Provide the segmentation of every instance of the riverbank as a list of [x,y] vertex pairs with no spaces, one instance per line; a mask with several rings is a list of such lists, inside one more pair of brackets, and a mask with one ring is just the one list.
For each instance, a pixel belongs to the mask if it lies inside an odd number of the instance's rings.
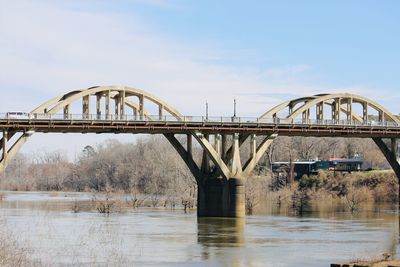
[[400,265],[400,260],[387,260],[382,259],[382,260],[362,261],[347,263],[343,263],[331,264],[331,267],[399,267]]

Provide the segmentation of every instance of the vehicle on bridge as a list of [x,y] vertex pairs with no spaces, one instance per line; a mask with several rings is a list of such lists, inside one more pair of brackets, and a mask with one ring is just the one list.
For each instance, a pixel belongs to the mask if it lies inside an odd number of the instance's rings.
[[28,119],[29,117],[29,113],[23,112],[7,112],[6,114],[6,118],[9,119]]

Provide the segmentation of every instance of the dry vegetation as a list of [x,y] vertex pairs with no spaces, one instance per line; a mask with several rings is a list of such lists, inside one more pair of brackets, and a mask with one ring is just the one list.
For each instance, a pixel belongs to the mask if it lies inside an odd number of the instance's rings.
[[41,266],[41,263],[37,261],[34,261],[29,258],[30,250],[29,246],[19,244],[12,234],[2,225],[0,229],[0,266],[12,267],[21,266]]
[[368,204],[375,203],[396,203],[398,198],[397,191],[397,179],[393,173],[389,172],[376,172],[372,175],[368,173],[345,173],[321,172],[317,175],[309,176],[304,176],[297,182],[293,183],[289,186],[269,188],[272,190],[270,200],[274,202],[279,206],[283,208],[289,209],[298,214],[306,212],[326,209],[331,210],[355,212],[360,210]]
[[[297,214],[318,210],[333,210],[355,212],[360,210],[365,206],[372,203],[396,203],[398,199],[398,179],[391,170],[379,170],[389,168],[388,164],[380,151],[370,139],[310,138],[290,137],[279,137],[270,147],[263,160],[255,171],[255,177],[249,178],[246,187],[246,210],[248,214],[252,213],[260,201],[268,201],[276,204],[278,210],[283,210]],[[364,157],[364,168],[370,170],[365,172],[342,173],[338,172],[320,172],[316,175],[305,176],[294,182],[294,177],[289,173],[278,176],[272,173],[270,167],[272,162],[277,161],[303,160],[320,158],[325,159],[332,157],[352,157],[356,155]]]
[[[182,160],[176,156],[175,151],[164,139],[157,137],[151,137],[147,139],[139,139],[135,144],[123,144],[111,139],[105,143],[94,148],[90,146],[85,147],[75,163],[70,163],[62,152],[57,151],[34,155],[19,154],[12,162],[0,180],[0,189],[19,191],[50,191],[48,196],[57,196],[57,191],[100,192],[116,193],[121,192],[130,196],[131,206],[135,208],[141,206],[149,204],[154,207],[163,206],[174,207],[181,204],[187,209],[194,206],[196,195],[196,183],[190,172]],[[104,202],[101,196],[96,194],[97,202]],[[117,204],[105,201],[106,205],[114,206]],[[104,207],[106,213],[108,208]]]
[[[74,162],[69,162],[64,154],[59,151],[30,155],[19,154],[11,163],[0,181],[0,188],[7,190],[30,190],[49,191],[49,196],[57,196],[59,190],[96,192],[92,202],[96,210],[105,214],[144,206],[174,208],[179,207],[186,211],[195,207],[197,195],[197,188],[194,178],[187,167],[171,146],[163,137],[152,136],[148,138],[140,138],[134,143],[121,143],[112,139],[96,147],[86,146]],[[273,161],[289,161],[321,158],[363,156],[365,163],[365,167],[372,170],[388,168],[388,165],[379,149],[368,139],[361,139],[278,137],[270,147],[250,178],[246,181],[246,212],[252,214],[262,202],[271,201],[281,208],[299,214],[315,209],[333,207],[352,212],[359,211],[366,202],[397,202],[397,180],[392,171],[373,171],[358,173],[343,173],[321,172],[317,175],[305,176],[296,182],[291,174],[277,176],[271,172],[270,166]],[[201,148],[195,146],[194,151],[196,160],[201,159]],[[241,154],[249,153],[249,146],[245,143],[241,149]],[[71,209],[77,213],[82,209],[75,203]]]
[[358,267],[356,266],[365,267],[391,267],[400,266],[400,260],[396,259],[393,259],[392,255],[391,255],[387,253],[383,253],[381,257],[377,259],[367,260],[354,260],[348,263],[339,263],[331,264],[331,267]]

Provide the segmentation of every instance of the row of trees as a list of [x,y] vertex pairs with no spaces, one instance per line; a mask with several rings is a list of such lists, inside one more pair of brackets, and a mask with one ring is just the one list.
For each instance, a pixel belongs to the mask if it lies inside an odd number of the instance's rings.
[[92,190],[97,191],[104,191],[107,186],[117,190],[129,192],[136,190],[142,193],[158,195],[166,195],[172,191],[180,195],[186,192],[195,185],[194,179],[185,164],[175,153],[169,143],[160,137],[152,136],[148,138],[140,138],[134,143],[121,143],[115,140],[110,140],[95,147],[86,146],[75,162],[68,161],[67,156],[59,151],[48,152],[29,156],[22,154],[17,155],[7,169],[1,180],[2,189],[19,190],[61,190],[84,191]]
[[[191,207],[195,201],[196,184],[194,178],[185,164],[165,138],[161,136],[151,136],[147,138],[138,138],[135,143],[121,143],[115,140],[110,140],[94,147],[90,146],[85,147],[74,162],[69,161],[64,153],[57,151],[40,153],[33,155],[18,154],[9,166],[0,181],[0,188],[11,190],[37,190],[58,191],[62,190],[81,191],[104,191],[109,190],[129,192],[135,196],[142,194],[150,195],[152,203],[159,203],[161,198],[170,200],[171,205],[178,203]],[[252,210],[265,191],[277,191],[291,185],[293,181],[283,182],[273,175],[270,164],[275,161],[289,161],[320,158],[325,159],[332,157],[350,157],[358,155],[363,157],[367,168],[387,168],[388,164],[380,151],[370,139],[317,138],[291,137],[278,137],[268,149],[254,173],[255,180],[247,184],[246,201],[247,205]],[[317,183],[313,179],[305,177],[299,185],[299,190],[305,189],[304,183],[314,183],[314,188]],[[201,150],[199,146],[194,147],[195,158],[200,162],[201,156]],[[242,154],[249,153],[250,145],[245,143],[240,150]]]

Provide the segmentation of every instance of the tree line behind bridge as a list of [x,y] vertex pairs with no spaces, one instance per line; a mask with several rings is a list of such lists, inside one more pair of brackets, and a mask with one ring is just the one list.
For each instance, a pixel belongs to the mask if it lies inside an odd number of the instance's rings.
[[[72,163],[63,151],[39,152],[31,154],[19,154],[13,159],[0,180],[0,188],[4,190],[43,191],[89,191],[100,192],[108,190],[151,196],[151,202],[153,206],[170,204],[174,206],[185,203],[192,207],[196,201],[196,181],[183,161],[164,137],[160,136],[140,137],[133,143],[122,143],[116,140],[109,140],[97,146],[85,146]],[[397,201],[397,180],[392,172],[348,174],[321,173],[295,181],[288,172],[287,176],[275,175],[271,170],[272,162],[316,159],[326,159],[332,157],[341,157],[348,158],[358,155],[364,159],[365,169],[390,169],[389,165],[380,151],[370,139],[323,138],[304,137],[278,137],[265,154],[246,184],[246,208],[250,214],[258,204],[267,198],[281,205],[302,211],[319,197],[336,200],[354,209],[358,202],[366,200],[393,202]],[[202,149],[198,146],[194,146],[194,158],[199,163],[202,157]],[[244,143],[241,148],[241,153],[249,153],[251,145]],[[366,196],[357,200],[357,194]]]

